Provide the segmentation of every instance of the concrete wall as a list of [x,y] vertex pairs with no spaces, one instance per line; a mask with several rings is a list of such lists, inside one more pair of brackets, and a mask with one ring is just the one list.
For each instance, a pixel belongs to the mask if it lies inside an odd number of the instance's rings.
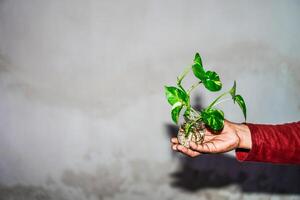
[[[232,155],[205,156],[190,160],[170,151],[169,137],[172,131],[170,110],[163,93],[163,85],[175,84],[175,78],[191,62],[196,51],[200,52],[207,67],[218,72],[224,83],[224,89],[231,87],[233,80],[237,80],[238,91],[243,95],[247,103],[250,122],[273,123],[296,121],[300,118],[299,88],[300,82],[300,34],[300,1],[124,1],[68,0],[40,1],[29,0],[25,1],[0,0],[0,199],[192,199],[248,199],[271,198],[300,199],[300,183],[299,166],[276,166],[261,164],[243,164],[236,162]],[[222,107],[228,119],[239,122],[243,120],[238,107],[229,102]],[[214,96],[199,89],[193,97],[206,106]]]

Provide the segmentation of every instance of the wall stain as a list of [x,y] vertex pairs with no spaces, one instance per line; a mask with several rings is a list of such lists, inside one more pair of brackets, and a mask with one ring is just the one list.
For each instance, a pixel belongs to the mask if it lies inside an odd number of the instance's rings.
[[66,200],[65,198],[58,193],[50,190],[48,190],[41,186],[34,186],[24,185],[18,184],[20,185],[8,186],[0,185],[0,199],[3,200]]
[[87,198],[89,198],[92,196],[96,196],[100,200],[107,196],[111,197],[115,194],[121,192],[121,187],[124,180],[120,175],[120,168],[116,165],[108,168],[100,167],[94,173],[82,172],[76,172],[69,169],[64,171],[61,179],[63,183],[67,186],[74,188],[79,189],[84,193]]

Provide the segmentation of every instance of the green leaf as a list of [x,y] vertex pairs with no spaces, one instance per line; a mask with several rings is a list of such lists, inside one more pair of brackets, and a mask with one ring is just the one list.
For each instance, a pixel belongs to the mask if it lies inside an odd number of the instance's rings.
[[183,104],[180,102],[175,103],[172,107],[171,116],[172,116],[172,120],[177,124],[178,124],[179,115],[182,108],[183,108]]
[[236,89],[236,81],[234,81],[234,85],[233,86],[230,90],[229,92],[232,97],[232,98],[234,101],[235,104]]
[[247,111],[245,102],[242,96],[240,95],[235,95],[234,100],[236,102],[237,102],[243,113],[245,119],[246,121],[247,115]]
[[203,69],[202,61],[201,57],[199,53],[196,53],[195,56],[194,61],[194,65],[193,63],[192,68],[194,75],[202,81],[204,81],[206,77],[204,67]]
[[204,86],[209,90],[214,92],[217,91],[221,90],[222,86],[222,84],[220,80],[219,76],[216,72],[212,71],[208,71],[205,73],[206,77],[203,81]]
[[222,86],[219,76],[216,72],[212,71],[209,71],[205,72],[205,70],[202,64],[202,60],[200,55],[198,54],[200,53],[196,53],[194,60],[194,64],[192,65],[192,69],[195,76],[202,81],[204,85],[208,90],[213,91],[217,91],[221,90]]
[[194,62],[195,64],[199,64],[200,66],[204,66],[202,64],[202,60],[200,54],[198,53],[195,54]]
[[178,96],[179,94],[179,98],[185,105],[189,105],[189,103],[190,99],[188,94],[187,93],[184,89],[179,89]]
[[204,123],[208,126],[213,130],[215,131],[219,131],[223,129],[224,125],[224,115],[223,111],[216,109],[209,108],[211,109],[207,109],[201,112],[201,117]]
[[178,102],[181,102],[187,105],[188,105],[189,101],[189,96],[184,90],[171,86],[165,86],[165,91],[166,97],[168,101],[171,105],[173,105]]
[[241,95],[237,95],[236,92],[236,81],[234,81],[234,85],[233,86],[230,90],[229,92],[232,97],[232,98],[235,104],[235,102],[237,102],[243,113],[245,119],[246,121],[247,114],[246,109],[246,105],[244,100],[242,96]]
[[192,67],[193,72],[195,76],[203,82],[206,78],[206,74],[204,69],[203,66],[198,63],[195,63]]

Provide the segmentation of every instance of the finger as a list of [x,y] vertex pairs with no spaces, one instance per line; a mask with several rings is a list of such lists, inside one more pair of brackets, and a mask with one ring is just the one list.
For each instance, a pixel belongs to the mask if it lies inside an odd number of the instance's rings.
[[[211,134],[209,135],[205,135],[204,138],[204,142],[210,141],[211,140],[217,136],[215,135]],[[177,137],[173,137],[173,139],[172,137],[170,141],[175,144],[179,144],[178,138]]]
[[176,144],[174,144],[170,147],[172,147],[172,150],[177,151],[178,150],[177,147],[179,145]]
[[204,142],[203,144],[199,144],[197,145],[196,143],[192,142],[190,142],[190,148],[195,151],[197,151],[203,153],[216,153],[217,149],[215,145],[214,146],[213,142]]
[[178,151],[182,152],[182,153],[191,157],[199,156],[201,154],[200,152],[194,151],[181,145],[178,145],[177,148]]
[[172,137],[174,138],[171,138],[171,142],[175,144],[178,144],[179,143],[177,138],[176,137]]

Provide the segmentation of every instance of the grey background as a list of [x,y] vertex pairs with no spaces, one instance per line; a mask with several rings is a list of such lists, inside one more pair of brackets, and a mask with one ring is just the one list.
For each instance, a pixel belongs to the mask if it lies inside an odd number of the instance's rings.
[[[259,123],[282,123],[300,120],[300,88],[300,44],[299,35],[300,1],[133,1],[60,0],[46,1],[26,1],[0,0],[0,199],[191,199],[300,199],[300,171],[298,166],[277,166],[265,164],[240,163],[235,160],[234,153],[190,159],[170,151],[169,136],[177,130],[171,125],[170,110],[163,93],[163,86],[174,84],[176,78],[192,60],[195,52],[201,52],[206,68],[218,71],[224,84],[224,91],[231,87],[233,80],[237,81],[238,92],[244,96],[248,107],[248,121]],[[225,110],[227,119],[239,122],[244,121],[238,107],[229,102],[219,107]],[[192,97],[195,104],[207,105],[217,94],[207,94],[204,89],[198,89]],[[192,75],[183,84],[190,84]]]

